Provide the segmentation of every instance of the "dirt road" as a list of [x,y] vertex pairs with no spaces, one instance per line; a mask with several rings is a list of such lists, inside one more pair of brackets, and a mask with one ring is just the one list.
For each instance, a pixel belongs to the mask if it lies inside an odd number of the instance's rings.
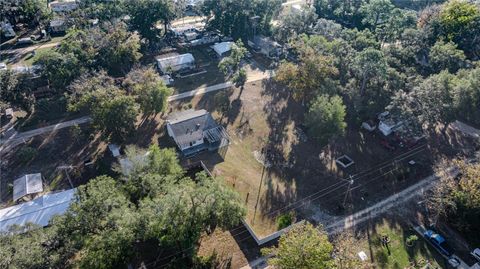
[[69,127],[75,125],[87,123],[91,121],[91,118],[87,116],[79,118],[73,120],[62,122],[52,125],[40,128],[35,129],[30,131],[22,132],[18,133],[18,132],[13,133],[10,137],[0,140],[0,152],[5,151],[14,147],[22,143],[26,140],[38,135],[49,132],[55,131],[60,129]]

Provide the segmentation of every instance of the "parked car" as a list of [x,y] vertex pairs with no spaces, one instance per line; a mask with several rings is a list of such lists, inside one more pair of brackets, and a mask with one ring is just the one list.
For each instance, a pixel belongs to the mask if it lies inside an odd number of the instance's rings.
[[458,259],[454,258],[450,258],[448,261],[449,265],[453,268],[458,268],[456,267],[460,266],[460,261]]
[[480,261],[480,248],[475,248],[477,249],[474,249],[471,253],[472,256],[479,261]]
[[436,233],[432,230],[428,230],[424,232],[425,239],[426,237],[440,252],[448,257],[452,256],[452,251],[450,247],[448,245],[444,237],[443,238],[440,234]]

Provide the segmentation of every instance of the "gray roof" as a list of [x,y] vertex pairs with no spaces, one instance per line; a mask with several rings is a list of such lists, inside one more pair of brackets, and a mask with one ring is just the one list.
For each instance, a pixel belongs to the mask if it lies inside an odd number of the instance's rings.
[[211,116],[206,110],[200,110],[196,111],[191,109],[184,111],[175,113],[169,116],[167,120],[170,127],[173,133],[175,141],[180,147],[188,146],[191,142],[203,139],[204,135],[203,136],[204,131],[212,129],[218,126],[218,125]]
[[28,174],[21,177],[15,180],[14,179],[13,194],[13,200],[15,201],[21,198],[26,195],[41,192],[43,191],[42,178],[41,173],[38,173],[34,174]]

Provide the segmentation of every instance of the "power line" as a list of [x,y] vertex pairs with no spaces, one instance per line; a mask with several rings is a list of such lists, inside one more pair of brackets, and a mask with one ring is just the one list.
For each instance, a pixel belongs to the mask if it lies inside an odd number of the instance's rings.
[[[351,179],[356,176],[355,180],[362,178],[374,172],[394,164],[396,162],[401,161],[412,156],[417,154],[424,150],[426,146],[425,144],[422,144],[396,156],[392,159],[381,163],[374,166],[366,170],[360,172],[348,177]],[[277,212],[281,212],[282,210],[300,202],[303,202],[307,200],[311,202],[320,198],[340,188],[350,184],[350,181],[344,182],[340,181],[307,196],[288,205],[265,214],[263,216],[267,216]],[[232,238],[249,231],[244,227],[245,226],[240,225],[240,226],[231,230],[230,231]],[[176,256],[194,248],[193,246],[186,249],[172,254],[165,257],[157,261],[149,263],[148,266],[155,263],[166,260],[172,257]],[[367,184],[387,174],[399,169],[399,167],[396,167],[360,185],[352,189],[354,189]],[[319,196],[315,198],[315,196],[337,184],[338,186]],[[242,228],[246,229],[236,234],[231,234],[235,231]],[[303,203],[290,209],[291,210],[304,206]],[[249,236],[247,238],[237,241],[238,244],[251,237]],[[156,268],[161,268],[167,265],[172,263],[173,261],[161,267],[153,267]],[[341,180],[348,180],[346,178]]]

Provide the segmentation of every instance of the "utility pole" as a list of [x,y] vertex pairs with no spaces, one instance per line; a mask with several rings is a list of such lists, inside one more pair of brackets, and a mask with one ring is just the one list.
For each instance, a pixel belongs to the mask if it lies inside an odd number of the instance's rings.
[[352,175],[350,175],[349,178],[350,178],[349,183],[347,187],[347,190],[345,194],[343,204],[342,204],[345,209],[347,197],[350,196],[351,198],[351,186],[353,185],[354,181]]

